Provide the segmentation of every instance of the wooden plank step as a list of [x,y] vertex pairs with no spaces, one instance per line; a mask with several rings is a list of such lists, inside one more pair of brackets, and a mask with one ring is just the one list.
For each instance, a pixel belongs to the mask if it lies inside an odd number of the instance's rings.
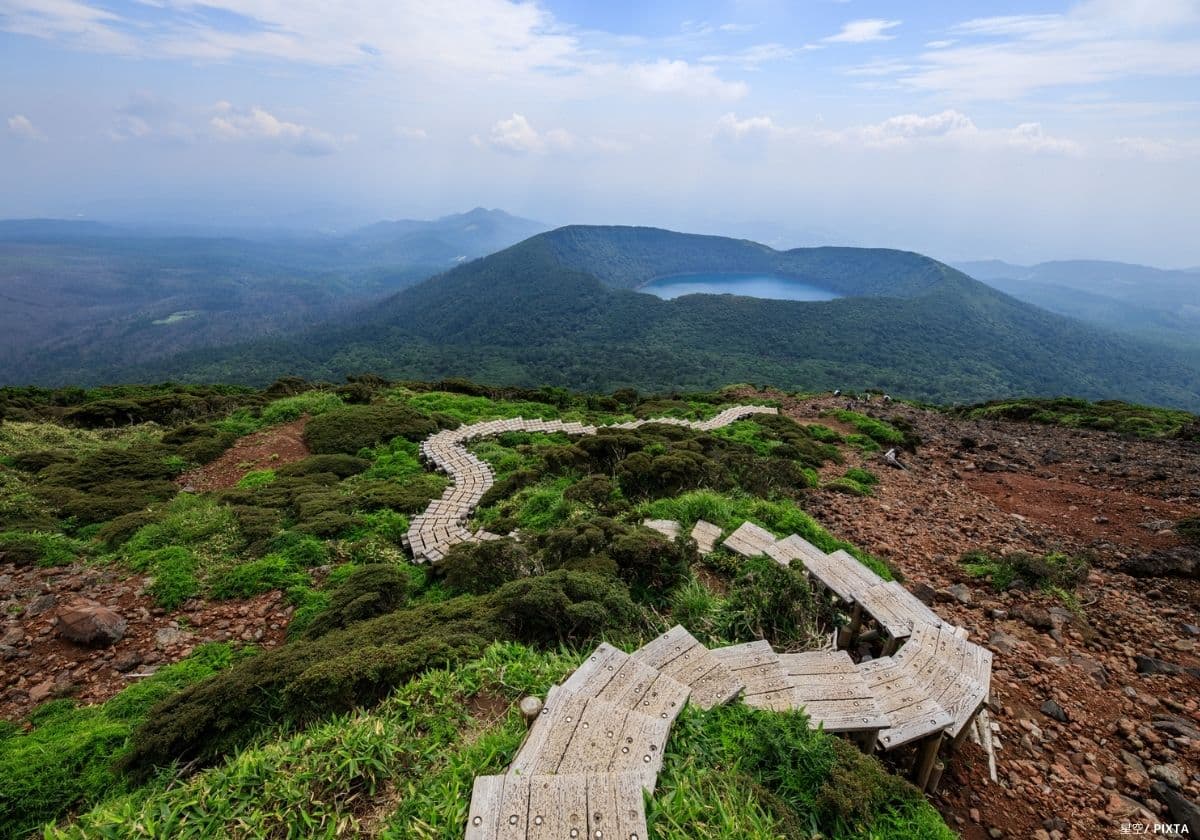
[[509,775],[481,776],[476,778],[465,831],[465,840],[588,840],[592,838],[615,838],[619,840],[646,840],[647,834],[643,794],[638,773],[588,773],[524,777]]
[[579,695],[593,697],[627,709],[673,721],[683,708],[691,691],[688,686],[606,643],[602,643],[561,686]]
[[557,686],[551,689],[542,711],[510,766],[509,773],[526,776],[546,774],[594,772],[637,772],[647,790],[653,790],[671,726],[671,720],[631,711],[591,697],[582,697]]
[[673,520],[659,519],[644,519],[641,524],[646,527],[656,531],[671,540],[677,539],[681,531],[681,527],[679,523]]
[[774,545],[776,539],[773,534],[752,522],[746,521],[724,540],[723,545],[732,551],[747,557],[753,557],[767,554],[768,550]]
[[717,526],[704,520],[698,520],[691,531],[690,535],[696,542],[701,555],[706,555],[714,551],[721,534],[721,529]]
[[818,651],[780,655],[781,663],[792,682],[798,707],[803,707],[813,723],[823,725],[826,730],[832,732],[882,729],[890,724],[888,717],[884,714],[864,678],[847,653],[843,651]]
[[795,709],[795,693],[791,682],[778,657],[767,642],[761,640],[748,643],[716,649],[711,652],[745,684],[743,700],[747,705],[776,710]]
[[633,658],[691,688],[690,701],[704,710],[730,701],[742,691],[744,684],[703,645],[679,624],[632,653]]

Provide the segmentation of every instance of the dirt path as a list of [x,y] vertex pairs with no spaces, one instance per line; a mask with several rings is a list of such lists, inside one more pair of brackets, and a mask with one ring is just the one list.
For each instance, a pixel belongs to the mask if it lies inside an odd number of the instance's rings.
[[240,439],[217,460],[180,476],[177,480],[181,487],[188,487],[197,492],[206,492],[232,487],[247,473],[253,470],[272,469],[306,458],[311,454],[303,439],[303,431],[309,419],[305,416],[294,421],[269,428],[246,436]]

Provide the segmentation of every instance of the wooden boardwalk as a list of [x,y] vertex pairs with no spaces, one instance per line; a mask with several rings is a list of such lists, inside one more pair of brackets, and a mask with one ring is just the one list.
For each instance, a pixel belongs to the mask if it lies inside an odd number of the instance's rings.
[[[416,563],[439,562],[454,544],[496,537],[484,531],[472,533],[465,525],[484,495],[494,484],[494,474],[487,463],[467,451],[466,446],[470,441],[511,432],[563,433],[570,435],[595,435],[601,427],[565,421],[516,418],[488,421],[437,432],[421,443],[420,454],[423,459],[452,478],[453,483],[421,513],[413,517],[403,541]],[[725,409],[709,420],[693,421],[670,418],[646,419],[617,424],[608,428],[631,429],[650,424],[674,425],[705,431],[721,427],[755,414],[778,414],[776,407],[741,405]]]
[[[957,744],[986,705],[993,656],[895,582],[884,581],[843,550],[826,554],[796,534],[780,539],[753,523],[743,523],[723,545],[745,556],[766,555],[787,566],[798,560],[815,581],[852,609],[854,626],[865,617],[875,621],[886,641],[884,656],[856,665],[847,652],[831,650],[778,654],[763,640],[709,650],[679,624],[630,654],[603,642],[560,686],[553,686],[506,774],[476,778],[466,832],[468,840],[555,838],[642,840],[647,836],[643,792],[654,793],[672,725],[687,702],[705,709],[740,698],[749,706],[773,711],[804,710],[812,726],[850,738],[867,752],[917,745],[912,770],[918,786],[927,787],[943,743]],[[721,530],[711,524],[703,533],[715,543]],[[678,523],[655,522],[665,534]]]

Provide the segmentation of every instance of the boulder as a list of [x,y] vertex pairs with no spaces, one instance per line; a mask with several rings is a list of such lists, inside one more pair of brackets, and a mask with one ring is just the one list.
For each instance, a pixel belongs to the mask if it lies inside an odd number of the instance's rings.
[[59,635],[66,639],[81,644],[98,647],[111,645],[123,638],[127,625],[126,620],[113,610],[91,601],[81,601],[66,607],[60,608],[57,614],[57,626]]
[[955,600],[964,605],[970,605],[972,602],[972,593],[969,587],[961,583],[957,583],[948,587],[947,591]]
[[1151,784],[1151,788],[1155,795],[1168,806],[1173,820],[1188,826],[1190,836],[1200,835],[1200,806],[1186,798],[1166,784],[1160,781],[1156,781]]
[[1041,706],[1040,711],[1044,714],[1058,721],[1065,723],[1069,720],[1066,712],[1057,702],[1052,699],[1047,699]]

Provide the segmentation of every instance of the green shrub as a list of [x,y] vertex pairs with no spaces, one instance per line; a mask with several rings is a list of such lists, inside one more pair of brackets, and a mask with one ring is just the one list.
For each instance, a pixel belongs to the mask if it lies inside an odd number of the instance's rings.
[[90,552],[86,544],[57,533],[33,531],[29,532],[0,531],[0,560],[20,566],[35,565],[46,567],[68,565],[80,558],[88,556]]
[[883,421],[850,410],[836,410],[829,413],[840,421],[854,427],[858,432],[867,436],[878,444],[891,446],[903,444],[905,440],[903,432]]
[[96,536],[111,549],[118,548],[138,531],[145,526],[154,524],[160,521],[163,515],[161,511],[145,510],[122,515],[105,524],[97,531]]
[[81,807],[88,807],[126,786],[124,780],[110,769],[127,745],[131,730],[149,714],[150,708],[187,685],[192,684],[229,665],[239,656],[226,644],[211,644],[198,647],[188,659],[159,669],[156,673],[126,688],[103,704],[77,707],[69,699],[45,704],[31,714],[29,730],[15,730],[0,740],[0,825],[0,837],[27,837],[42,824]]
[[260,654],[165,700],[133,734],[130,751],[120,764],[138,778],[175,761],[211,762],[270,726],[299,725],[353,705],[373,702],[400,683],[429,668],[458,663],[479,655],[490,641],[506,638],[549,644],[564,642],[587,644],[599,634],[638,626],[640,615],[621,582],[581,573],[561,571],[510,583],[486,597],[465,596],[400,609],[329,632],[315,639],[299,639]]
[[297,568],[296,564],[287,558],[277,554],[268,554],[260,559],[237,565],[211,580],[209,590],[212,597],[219,600],[237,598],[246,599],[271,590],[286,590],[293,587],[306,585],[309,581],[308,576]]
[[344,628],[354,623],[397,610],[407,602],[412,588],[411,579],[395,566],[382,564],[354,567],[347,577],[339,583],[330,596],[328,608],[311,621],[304,633],[305,638],[313,639],[335,630]]
[[541,576],[511,581],[495,591],[491,596],[500,616],[508,625],[514,638],[524,641],[543,644],[568,643],[582,644],[610,628],[633,629],[640,623],[641,613],[629,596],[628,590],[619,582],[609,577],[579,571],[557,570]]
[[305,427],[304,438],[311,451],[320,454],[356,454],[363,449],[373,447],[397,437],[418,441],[438,430],[434,421],[409,407],[401,405],[364,405],[335,409],[314,417]]
[[878,477],[869,470],[862,468],[850,468],[843,476],[862,485],[869,486],[877,484],[879,481]]
[[163,445],[174,449],[175,454],[188,463],[197,464],[206,464],[215,460],[235,442],[238,436],[232,432],[209,424],[188,424],[169,431],[162,438]]
[[1028,586],[1046,591],[1057,590],[1070,593],[1086,580],[1090,566],[1090,558],[1087,554],[1074,555],[1058,552],[1040,556],[1021,551],[1016,551],[999,556],[976,550],[964,554],[960,561],[968,573],[976,577],[988,578],[996,591],[1002,591],[1018,580],[1024,581]]
[[321,473],[326,473],[334,475],[341,480],[361,473],[367,470],[371,465],[370,461],[350,455],[342,454],[314,455],[281,467],[276,470],[277,474],[281,476],[306,476]]
[[264,424],[271,425],[293,421],[304,415],[318,415],[341,407],[343,402],[339,395],[330,392],[313,390],[293,396],[278,399],[263,407],[261,411],[261,418]]
[[252,470],[243,475],[236,485],[239,488],[255,488],[265,486],[274,482],[276,478],[276,471],[272,469],[263,469],[261,470]]
[[135,570],[149,572],[153,577],[153,582],[148,588],[149,593],[160,607],[169,610],[177,609],[184,601],[199,594],[200,585],[196,575],[197,561],[191,551],[183,547],[176,546],[160,549],[139,551],[130,555],[130,564]]
[[813,645],[832,625],[832,612],[830,606],[814,595],[802,571],[785,567],[770,558],[759,557],[746,560],[734,582],[725,601],[721,622],[724,634],[727,638],[739,641],[768,640],[776,650],[802,649]]
[[541,571],[540,563],[531,558],[525,546],[510,539],[461,543],[453,546],[444,559],[437,564],[436,570],[448,589],[453,593],[485,594],[508,582],[536,574]]
[[847,477],[841,477],[830,480],[823,485],[824,489],[849,495],[862,497],[871,495],[871,488]]

